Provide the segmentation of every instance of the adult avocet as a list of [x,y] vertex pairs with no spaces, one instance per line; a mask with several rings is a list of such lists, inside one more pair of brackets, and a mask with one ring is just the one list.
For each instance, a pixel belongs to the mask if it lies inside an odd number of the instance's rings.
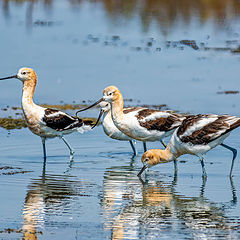
[[11,77],[0,78],[2,80],[16,78],[22,81],[23,85],[22,102],[22,107],[25,118],[27,122],[28,128],[35,134],[41,137],[42,141],[44,159],[46,159],[46,155],[45,140],[48,138],[60,137],[70,150],[70,155],[72,158],[74,151],[66,140],[63,135],[72,133],[74,131],[84,132],[84,130],[89,130],[93,124],[92,121],[87,120],[83,120],[79,118],[71,116],[63,112],[54,109],[46,108],[36,105],[33,101],[33,96],[37,82],[37,75],[32,68],[21,68],[16,75],[10,76]]
[[145,152],[142,157],[142,161],[144,165],[138,175],[139,177],[145,169],[152,166],[162,163],[173,161],[178,157],[185,154],[189,154],[198,156],[200,160],[202,168],[202,173],[203,177],[206,177],[206,173],[204,165],[203,156],[206,152],[219,145],[232,151],[233,153],[233,157],[229,176],[232,176],[232,172],[234,164],[235,159],[237,154],[237,150],[223,143],[226,137],[228,137],[231,131],[240,126],[240,118],[238,117],[226,115],[200,115],[189,116],[183,121],[181,125],[174,133],[171,138],[170,142],[165,150],[156,149],[152,149]]
[[[102,123],[103,129],[106,135],[113,139],[119,140],[122,141],[129,141],[130,144],[133,150],[134,157],[135,155],[136,157],[137,153],[135,146],[135,142],[133,142],[134,140],[130,137],[126,135],[117,128],[113,122],[111,115],[111,107],[110,103],[104,102],[104,101],[100,103],[101,109],[98,119],[96,123],[93,127],[95,127],[95,126],[100,119],[103,114],[103,118]],[[128,108],[123,109],[124,114],[125,113],[130,112],[136,110],[136,108],[132,107]],[[143,143],[144,149],[146,149],[145,143]]]
[[163,145],[165,145],[162,141],[163,138],[171,135],[176,128],[180,126],[182,122],[185,118],[185,116],[173,113],[169,111],[162,111],[145,108],[136,108],[129,111],[124,112],[123,105],[123,99],[122,95],[117,87],[113,86],[109,86],[103,90],[103,96],[100,100],[88,107],[77,112],[83,111],[88,109],[98,104],[103,101],[109,102],[111,105],[111,113],[112,119],[116,127],[122,132],[128,136],[132,138],[140,141],[147,142],[161,141]]

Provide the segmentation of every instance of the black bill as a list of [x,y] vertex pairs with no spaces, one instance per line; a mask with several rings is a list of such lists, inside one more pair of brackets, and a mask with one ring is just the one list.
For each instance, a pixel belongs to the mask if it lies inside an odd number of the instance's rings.
[[95,128],[94,127],[98,125],[98,123],[100,120],[104,112],[105,111],[101,109],[101,110],[99,114],[98,118],[96,122],[92,127],[91,129]]
[[139,178],[141,175],[147,167],[147,165],[144,165],[140,171],[137,175]]
[[76,112],[76,117],[78,113],[89,109],[95,106],[101,102],[105,100],[102,98],[93,104],[83,109],[79,110]]
[[13,75],[13,76],[6,77],[4,78],[0,78],[0,80],[4,80],[13,78],[17,78],[17,75]]

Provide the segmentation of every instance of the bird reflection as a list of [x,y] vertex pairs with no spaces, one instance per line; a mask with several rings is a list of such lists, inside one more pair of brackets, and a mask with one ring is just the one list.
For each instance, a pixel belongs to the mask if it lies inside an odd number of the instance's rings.
[[212,229],[211,233],[211,237],[216,238],[221,234],[230,238],[237,234],[230,220],[227,216],[226,211],[233,207],[237,202],[236,191],[231,178],[230,182],[232,193],[230,201],[225,203],[218,203],[212,202],[204,197],[206,183],[206,179],[202,179],[202,184],[199,190],[199,197],[184,196],[176,191],[177,185],[177,175],[175,175],[172,181],[152,181],[145,182],[141,179],[136,178],[133,171],[127,172],[127,167],[116,168],[110,168],[106,171],[103,185],[102,210],[102,218],[105,230],[111,230],[111,239],[138,239],[142,236],[148,239],[156,237],[156,234],[168,234],[169,231],[177,231],[187,235],[189,234],[201,236],[207,239],[209,236],[209,229]]
[[[159,29],[161,29],[163,35],[167,35],[180,21],[185,26],[190,25],[194,17],[201,25],[206,23],[206,21],[213,21],[217,27],[216,29],[222,30],[224,28],[229,29],[231,22],[235,21],[236,17],[239,17],[240,13],[240,2],[237,0],[221,0],[215,1],[197,0],[199,1],[185,0],[178,1],[172,0],[144,0],[140,1],[134,0],[127,0],[129,1],[121,0],[117,1],[113,0],[101,0],[97,1],[77,0],[65,0],[74,10],[77,6],[81,6],[87,2],[93,5],[96,5],[101,2],[108,20],[114,25],[119,25],[119,20],[124,19],[124,23],[130,22],[136,15],[140,20],[143,32],[148,32],[151,28],[152,23],[157,24]],[[33,4],[42,4],[46,13],[54,7],[53,0],[46,0],[42,1],[34,0],[4,0],[2,3],[2,10],[3,8],[5,18],[9,18],[11,16],[9,7],[11,3],[23,4],[26,1],[28,5],[26,11],[26,27],[32,26],[33,13],[34,9]]]
[[49,224],[49,217],[53,216],[61,215],[65,212],[69,211],[69,205],[72,204],[73,200],[71,200],[77,196],[80,197],[88,197],[92,187],[92,183],[76,180],[74,176],[68,175],[67,174],[63,175],[46,174],[46,162],[44,162],[43,167],[42,174],[39,178],[35,179],[29,184],[27,193],[22,213],[23,217],[23,224],[22,228],[23,232],[23,240],[33,240],[38,239],[38,235],[43,233],[40,231],[44,226]]

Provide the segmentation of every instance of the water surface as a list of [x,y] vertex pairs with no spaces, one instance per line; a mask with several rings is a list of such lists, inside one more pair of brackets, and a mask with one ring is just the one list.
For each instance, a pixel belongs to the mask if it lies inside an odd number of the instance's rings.
[[[0,2],[1,58],[0,73],[2,77],[15,74],[20,67],[27,66],[34,68],[39,76],[35,97],[35,102],[52,104],[67,103],[87,103],[99,99],[104,88],[109,85],[117,85],[122,92],[127,105],[166,104],[168,108],[182,112],[199,113],[210,113],[239,115],[239,94],[223,94],[224,91],[239,91],[240,2],[234,0],[200,1],[183,0],[178,2],[174,1],[98,1],[76,0],[20,1],[6,0]],[[232,157],[231,152],[219,147],[210,152],[206,156],[207,181],[202,181],[200,164],[195,156],[182,156],[178,165],[178,175],[174,175],[172,163],[164,164],[151,169],[141,181],[136,176],[141,167],[140,158],[143,150],[141,143],[136,144],[140,155],[133,160],[129,142],[119,142],[107,138],[100,125],[95,130],[82,135],[76,134],[65,137],[75,149],[74,161],[70,161],[66,147],[58,138],[47,142],[47,164],[43,164],[40,139],[27,129],[14,130],[8,131],[0,128],[1,143],[0,170],[1,183],[0,188],[0,239],[160,239],[240,239],[239,173],[240,165],[237,157],[232,182],[228,176]],[[21,83],[16,80],[1,81],[0,108],[4,110],[8,106],[20,106],[21,96]],[[239,132],[237,128],[225,142],[229,145],[238,149],[239,143]],[[1,117],[15,116],[15,111],[9,110],[0,112]],[[82,114],[82,116],[96,117],[99,112],[95,109]],[[149,143],[147,148],[159,148],[161,143]]]

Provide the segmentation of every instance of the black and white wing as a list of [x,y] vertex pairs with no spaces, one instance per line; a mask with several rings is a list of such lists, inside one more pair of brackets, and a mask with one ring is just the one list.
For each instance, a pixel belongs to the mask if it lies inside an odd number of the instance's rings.
[[186,143],[190,143],[196,145],[205,145],[228,133],[234,129],[240,126],[240,118],[234,116],[224,115],[203,115],[199,114],[199,115],[188,116],[182,123],[178,129],[176,134],[182,142]]
[[159,131],[168,132],[175,129],[180,126],[185,117],[184,115],[176,114],[169,111],[162,111],[150,109],[144,109],[140,111],[139,111],[136,117],[139,121],[139,124],[143,127],[149,130],[155,130]]
[[57,131],[64,131],[73,129],[77,129],[78,131],[82,132],[85,130],[89,130],[93,124],[94,123],[90,120],[83,120],[79,118],[75,117],[73,117],[63,112],[53,109],[48,108],[44,110],[44,115],[42,118],[42,122],[48,127],[53,129]]

